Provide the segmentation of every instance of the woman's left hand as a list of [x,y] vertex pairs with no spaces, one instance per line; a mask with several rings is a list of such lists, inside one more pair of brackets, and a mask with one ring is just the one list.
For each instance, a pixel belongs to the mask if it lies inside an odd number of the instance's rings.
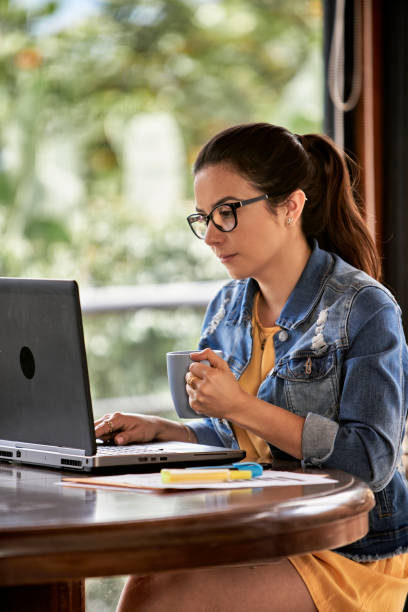
[[[245,392],[242,390],[226,362],[219,356],[210,349],[206,349],[196,353],[192,353],[191,358],[196,362],[190,365],[189,371],[186,376],[186,390],[189,397],[189,403],[192,409],[199,414],[220,418],[232,418],[233,412],[238,409],[240,401],[245,396]],[[211,367],[206,364],[201,364],[200,360],[209,360]]]

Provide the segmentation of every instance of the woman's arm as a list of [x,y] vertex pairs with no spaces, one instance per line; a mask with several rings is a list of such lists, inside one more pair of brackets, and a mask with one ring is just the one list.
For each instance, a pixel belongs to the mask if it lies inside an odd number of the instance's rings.
[[228,419],[234,423],[251,431],[281,450],[298,459],[303,459],[302,448],[302,437],[305,418],[290,412],[284,409],[257,398],[247,393],[240,406],[234,412],[234,416]]
[[[364,480],[375,490],[380,490],[388,483],[392,476],[399,457],[403,427],[406,419],[407,403],[405,388],[407,373],[407,349],[398,308],[383,291],[367,287],[357,295],[349,317],[347,330],[351,342],[342,367],[342,384],[338,420],[338,425],[322,416],[309,414],[306,419],[303,436],[303,448],[312,447],[311,440],[322,440],[322,447],[331,447],[331,451],[325,456],[319,456],[318,452],[305,457],[307,463],[332,468],[339,468],[354,474]],[[360,316],[362,311],[368,314],[364,317]],[[328,435],[328,426],[331,430]]]

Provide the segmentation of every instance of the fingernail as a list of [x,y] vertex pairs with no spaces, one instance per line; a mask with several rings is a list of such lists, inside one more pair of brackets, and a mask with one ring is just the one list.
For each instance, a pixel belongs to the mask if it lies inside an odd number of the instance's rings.
[[119,436],[116,439],[117,444],[123,444],[124,440],[123,437]]

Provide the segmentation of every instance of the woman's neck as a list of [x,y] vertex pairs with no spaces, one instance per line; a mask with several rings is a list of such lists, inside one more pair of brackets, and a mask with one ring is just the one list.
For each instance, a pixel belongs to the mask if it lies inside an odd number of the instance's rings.
[[256,279],[259,285],[261,294],[258,303],[258,314],[261,324],[269,327],[275,325],[285,304],[296,285],[304,269],[311,254],[311,249],[305,238],[296,245],[296,248],[290,249],[283,259],[281,265],[277,266],[268,274],[268,278]]

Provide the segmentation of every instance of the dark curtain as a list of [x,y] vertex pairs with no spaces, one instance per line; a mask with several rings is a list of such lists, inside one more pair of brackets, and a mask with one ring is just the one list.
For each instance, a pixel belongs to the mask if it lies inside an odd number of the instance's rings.
[[[406,335],[408,331],[408,0],[372,0],[377,23],[380,29],[378,38],[381,42],[381,65],[377,66],[381,74],[381,90],[375,94],[380,96],[382,110],[381,141],[383,165],[381,171],[380,183],[383,188],[381,205],[383,233],[380,248],[383,254],[384,283],[394,294],[402,309]],[[336,4],[335,0],[324,0],[324,24],[325,94],[324,105],[325,115],[324,128],[326,133],[333,137],[334,133],[334,118],[333,105],[329,96],[327,82],[329,54],[332,35]],[[346,0],[345,11],[345,73],[344,86],[346,95],[350,85],[352,66],[353,0]],[[358,118],[356,110],[345,113],[344,121],[344,148],[352,157],[356,157],[356,136],[358,129]]]
[[384,277],[386,283],[395,295],[402,309],[405,331],[408,332],[408,2],[404,0],[395,0],[382,3],[383,77],[383,158],[384,162],[383,173],[383,228]]

